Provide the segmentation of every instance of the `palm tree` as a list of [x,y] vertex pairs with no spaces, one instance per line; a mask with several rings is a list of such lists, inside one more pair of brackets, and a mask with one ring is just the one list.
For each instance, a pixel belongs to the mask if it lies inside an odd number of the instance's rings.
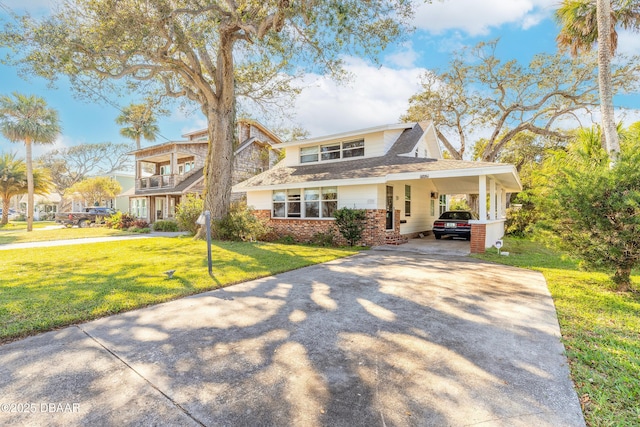
[[615,159],[620,150],[619,140],[616,129],[613,102],[613,91],[611,77],[611,59],[617,48],[617,42],[618,36],[616,30],[617,24],[623,28],[636,30],[640,28],[640,3],[636,0],[563,0],[560,7],[556,12],[556,18],[562,28],[556,40],[560,47],[570,49],[572,55],[576,56],[581,52],[590,51],[596,41],[598,45],[599,79],[599,88],[601,103],[603,139],[602,143],[607,152]]
[[[2,217],[0,225],[4,225],[8,223],[8,217],[11,198],[28,192],[26,165],[24,160],[16,158],[16,153],[2,153],[0,156],[0,198],[2,199],[3,211]],[[43,169],[36,169],[33,171],[34,185],[34,194],[47,194],[51,188],[52,184],[49,178],[48,172]]]
[[27,231],[33,231],[34,195],[35,190],[33,169],[32,150],[32,144],[46,144],[53,143],[61,130],[57,111],[48,107],[44,99],[33,95],[27,96],[14,92],[13,97],[5,96],[0,97],[0,130],[6,138],[13,142],[23,141],[25,145],[26,156],[27,192],[28,196],[27,209]]
[[141,146],[140,141],[143,136],[146,141],[155,141],[157,132],[159,131],[153,111],[148,104],[132,104],[122,110],[122,114],[116,118],[116,123],[120,125],[129,125],[120,129],[120,134],[125,137],[136,141],[136,149],[140,150]]

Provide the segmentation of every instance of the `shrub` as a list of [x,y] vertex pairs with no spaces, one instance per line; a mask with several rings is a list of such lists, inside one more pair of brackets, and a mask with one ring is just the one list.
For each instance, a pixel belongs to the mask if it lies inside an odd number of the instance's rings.
[[285,234],[287,235],[280,236],[274,240],[276,243],[285,244],[293,244],[297,243],[296,239],[291,235],[289,234]]
[[313,235],[311,239],[311,243],[318,246],[330,247],[335,245],[335,235],[331,232],[318,232]]
[[268,232],[268,228],[265,223],[258,218],[253,213],[253,209],[247,206],[245,202],[236,202],[231,204],[228,214],[221,220],[215,222],[214,227],[214,232],[217,237],[224,240],[233,240],[237,241],[254,240]]
[[177,224],[180,230],[189,232],[192,236],[197,233],[199,227],[196,223],[197,219],[203,211],[204,205],[204,201],[198,197],[192,194],[188,194],[182,203],[179,204],[176,209],[176,218]]
[[132,226],[139,229],[149,228],[149,224],[146,220],[142,219],[137,219],[133,221]]
[[335,224],[342,236],[346,239],[350,246],[352,246],[360,240],[365,227],[366,213],[364,209],[351,209],[346,207],[337,210],[334,212]]
[[155,231],[168,232],[175,232],[179,231],[177,222],[172,220],[159,220],[161,221],[156,221],[153,225],[153,230]]
[[586,266],[605,270],[612,273],[612,278],[619,291],[626,291],[631,287],[630,271],[640,265],[640,194],[639,188],[640,178],[640,141],[633,141],[622,145],[622,150],[616,162],[610,168],[607,161],[602,161],[598,158],[582,156],[562,167],[559,172],[559,177],[554,183],[550,200],[554,201],[548,212],[553,232],[561,238],[556,242],[579,258]]
[[124,230],[127,230],[134,225],[134,223],[137,219],[131,214],[118,211],[114,214],[106,218],[105,219],[105,225],[109,228]]

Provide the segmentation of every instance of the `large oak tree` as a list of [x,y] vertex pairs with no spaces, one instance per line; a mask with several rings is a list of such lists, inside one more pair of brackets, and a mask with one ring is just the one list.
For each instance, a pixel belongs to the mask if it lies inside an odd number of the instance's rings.
[[61,4],[57,13],[42,22],[24,16],[19,25],[4,27],[4,42],[14,48],[19,61],[27,65],[27,71],[52,78],[61,72],[68,75],[76,88],[89,93],[106,88],[113,79],[123,79],[133,88],[152,94],[189,99],[197,104],[207,119],[210,145],[205,169],[205,209],[210,210],[213,218],[221,218],[227,213],[230,197],[236,94],[258,99],[270,98],[276,93],[287,89],[292,74],[305,70],[339,74],[342,54],[374,57],[391,41],[402,35],[404,25],[410,17],[412,2],[408,0],[68,0]]
[[[562,122],[590,113],[598,104],[597,62],[594,56],[571,58],[561,54],[536,54],[527,66],[513,60],[502,62],[496,55],[497,41],[481,43],[471,49],[455,54],[445,72],[426,72],[422,79],[423,91],[410,98],[410,107],[403,119],[409,121],[432,120],[442,144],[453,158],[463,159],[468,148],[474,143],[480,134],[488,133],[481,150],[476,153],[477,159],[492,162],[497,160],[502,149],[519,134],[526,132],[543,137],[565,140],[569,137],[568,126]],[[636,87],[640,68],[637,59],[626,60],[621,56],[620,64],[613,69],[612,76],[614,90],[629,91]]]

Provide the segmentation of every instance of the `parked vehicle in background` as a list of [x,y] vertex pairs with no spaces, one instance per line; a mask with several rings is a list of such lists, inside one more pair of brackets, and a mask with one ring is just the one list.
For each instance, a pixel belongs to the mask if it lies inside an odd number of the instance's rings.
[[[10,208],[8,212],[8,219],[10,220],[14,220],[20,216],[21,215],[20,212],[17,211],[11,208]],[[0,217],[1,217],[3,213],[3,209],[1,207],[0,209]]]
[[94,224],[104,224],[106,218],[117,212],[113,209],[105,207],[88,207],[80,212],[67,212],[57,213],[55,217],[56,223],[60,223],[70,227],[76,225],[81,228],[88,227]]
[[432,230],[436,239],[440,239],[444,236],[449,235],[455,237],[461,237],[470,240],[471,234],[471,224],[469,224],[469,220],[476,219],[472,212],[468,211],[445,211],[434,223]]

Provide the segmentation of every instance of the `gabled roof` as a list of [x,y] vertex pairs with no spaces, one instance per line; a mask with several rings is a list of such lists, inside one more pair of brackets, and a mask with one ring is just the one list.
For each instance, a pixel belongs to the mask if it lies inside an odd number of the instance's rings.
[[303,184],[314,185],[353,185],[371,183],[382,183],[392,180],[429,178],[433,179],[483,175],[500,175],[504,187],[509,191],[519,191],[521,187],[514,165],[481,162],[415,157],[407,156],[415,147],[425,132],[420,124],[408,125],[385,155],[332,162],[327,162],[290,166],[286,166],[281,162],[273,168],[234,186],[232,191],[241,192],[253,190],[267,190],[299,187]]
[[345,139],[359,137],[364,135],[378,132],[408,129],[415,127],[413,123],[401,123],[397,124],[379,126],[368,128],[333,134],[313,138],[291,141],[283,143],[280,147],[286,148],[287,147],[311,144],[337,139]]

